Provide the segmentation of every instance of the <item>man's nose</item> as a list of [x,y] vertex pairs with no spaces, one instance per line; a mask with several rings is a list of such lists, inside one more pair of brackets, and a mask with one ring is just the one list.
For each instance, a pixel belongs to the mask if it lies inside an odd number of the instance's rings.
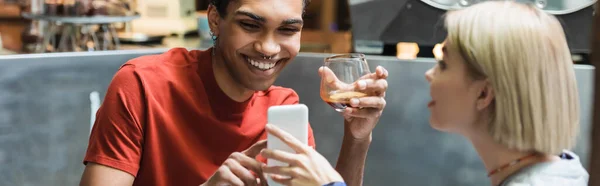
[[256,50],[266,56],[273,56],[277,54],[281,51],[280,45],[276,42],[274,38],[270,36],[268,36],[256,42],[255,42],[254,46]]

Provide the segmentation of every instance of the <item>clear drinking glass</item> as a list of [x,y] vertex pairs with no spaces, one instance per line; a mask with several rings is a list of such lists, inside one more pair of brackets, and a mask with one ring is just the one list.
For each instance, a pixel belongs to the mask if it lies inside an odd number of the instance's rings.
[[364,54],[352,53],[350,54],[344,54],[336,55],[326,58],[324,63],[323,74],[321,81],[320,94],[321,98],[338,112],[341,112],[348,107],[350,107],[350,100],[353,98],[358,98],[367,96],[367,93],[356,89],[354,83],[359,80],[364,76],[370,73],[369,67]]

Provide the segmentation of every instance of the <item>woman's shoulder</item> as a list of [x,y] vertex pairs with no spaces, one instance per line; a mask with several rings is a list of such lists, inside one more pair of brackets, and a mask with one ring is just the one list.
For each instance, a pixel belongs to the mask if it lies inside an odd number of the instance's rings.
[[582,165],[578,156],[573,152],[565,150],[559,157],[562,158],[558,161],[539,163],[525,168],[506,179],[501,186],[563,186],[567,185],[572,186],[587,186],[588,184],[589,175],[585,168]]

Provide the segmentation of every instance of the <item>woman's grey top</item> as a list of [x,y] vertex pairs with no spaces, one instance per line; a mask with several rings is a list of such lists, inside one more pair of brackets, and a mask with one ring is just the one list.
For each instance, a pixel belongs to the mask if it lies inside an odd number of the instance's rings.
[[589,174],[582,165],[579,158],[575,153],[565,150],[560,156],[561,160],[549,162],[539,163],[525,168],[510,176],[501,183],[500,186],[587,186],[588,184]]

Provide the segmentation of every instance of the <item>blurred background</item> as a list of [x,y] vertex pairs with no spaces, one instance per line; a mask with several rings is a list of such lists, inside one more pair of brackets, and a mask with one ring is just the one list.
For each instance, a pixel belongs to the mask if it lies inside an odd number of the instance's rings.
[[[210,0],[26,0],[0,0],[0,33],[1,41],[0,54],[14,54],[137,49],[148,48],[164,48],[179,47],[206,48],[212,45],[206,20],[206,11]],[[483,0],[313,0],[307,10],[302,38],[302,52],[336,53],[358,52],[376,55],[397,56],[401,58],[432,57],[434,47],[444,39],[443,25],[440,18],[448,9],[465,7]],[[589,41],[594,0],[518,0],[525,2],[531,2],[559,17],[564,24],[574,56],[574,63],[588,63]]]
[[[205,13],[209,0],[0,0],[0,185],[77,185],[84,167],[81,161],[87,147],[90,129],[107,87],[118,68],[129,59],[144,55],[157,54],[174,47],[183,47],[191,49],[205,49],[212,46]],[[472,146],[462,137],[433,130],[428,123],[429,112],[426,105],[429,100],[429,88],[423,73],[435,65],[436,48],[445,36],[441,17],[447,10],[463,8],[485,0],[313,0],[306,12],[300,55],[281,74],[275,84],[292,88],[300,95],[300,101],[310,108],[310,121],[314,131],[318,151],[335,165],[343,133],[342,118],[320,98],[317,70],[323,63],[323,59],[333,54],[354,52],[366,54],[371,70],[378,65],[384,66],[390,73],[389,87],[386,99],[388,105],[374,133],[365,171],[365,185],[490,185],[483,166]],[[592,116],[595,68],[590,63],[593,20],[596,0],[517,0],[531,3],[558,17],[563,25],[571,51],[579,90],[581,117],[580,135],[575,150],[585,167],[590,171]]]
[[[68,0],[0,0],[0,31],[2,38],[3,54],[28,53],[39,53],[77,51],[122,50],[146,48],[195,47],[208,47],[212,45],[209,39],[206,15],[209,0]],[[344,0],[313,0],[307,10],[303,35],[303,45],[302,51],[321,52],[347,52],[351,50],[350,20],[348,2]]]

